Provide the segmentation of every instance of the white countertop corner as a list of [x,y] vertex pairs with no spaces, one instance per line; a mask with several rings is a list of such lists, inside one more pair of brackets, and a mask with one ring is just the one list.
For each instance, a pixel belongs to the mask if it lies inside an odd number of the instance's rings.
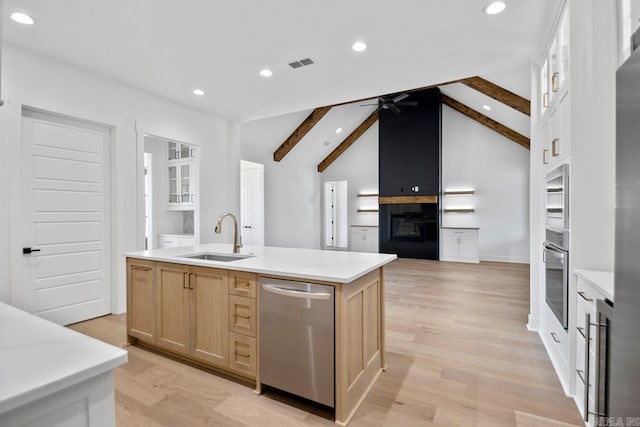
[[109,371],[127,362],[127,351],[61,326],[9,305],[0,302],[0,415],[7,412]]

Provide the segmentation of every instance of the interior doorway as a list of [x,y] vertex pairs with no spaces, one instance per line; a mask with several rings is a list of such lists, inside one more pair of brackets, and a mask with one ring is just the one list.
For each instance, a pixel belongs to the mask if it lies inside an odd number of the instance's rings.
[[20,199],[12,214],[15,219],[15,236],[12,240],[12,301],[13,305],[57,323],[66,325],[111,313],[112,280],[111,175],[111,129],[76,119],[24,109],[22,113],[20,175],[21,188]]
[[348,245],[348,239],[347,180],[339,181],[325,181],[323,187],[323,193],[324,212],[323,217],[324,239],[324,247],[327,249],[347,249]]
[[264,246],[264,165],[248,161],[241,160],[241,177],[240,181],[241,195],[241,231],[242,241],[244,245],[253,246]]

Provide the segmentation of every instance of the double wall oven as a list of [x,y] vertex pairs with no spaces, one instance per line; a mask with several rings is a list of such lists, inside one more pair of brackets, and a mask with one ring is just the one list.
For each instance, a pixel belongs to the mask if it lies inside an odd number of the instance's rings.
[[568,325],[569,263],[569,165],[565,164],[548,173],[546,177],[546,237],[543,247],[543,260],[545,267],[545,279],[546,301],[551,310],[562,325],[566,329]]

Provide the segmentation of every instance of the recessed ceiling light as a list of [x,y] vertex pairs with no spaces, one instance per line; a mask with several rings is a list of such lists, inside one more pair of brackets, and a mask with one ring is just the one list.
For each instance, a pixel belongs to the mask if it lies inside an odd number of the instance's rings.
[[338,134],[342,132],[342,128],[340,127],[336,129],[336,134]]
[[324,144],[326,146],[330,145],[330,142],[328,141],[324,141],[323,145]]
[[357,52],[361,52],[367,49],[367,44],[361,41],[357,41],[359,42],[355,42],[352,46],[352,49]]
[[264,77],[271,77],[273,75],[272,71],[266,68],[260,71],[260,75]]
[[505,3],[501,1],[495,1],[485,6],[484,11],[485,13],[489,15],[493,15],[501,13],[506,7]]
[[34,20],[29,16],[23,13],[17,12],[15,12],[10,15],[11,19],[18,23],[26,25],[30,25],[34,24]]
[[483,108],[488,111],[491,111],[492,108],[489,106],[485,104],[484,106],[483,104]]
[[201,89],[193,89],[193,94],[200,96],[201,96],[205,95],[205,91]]

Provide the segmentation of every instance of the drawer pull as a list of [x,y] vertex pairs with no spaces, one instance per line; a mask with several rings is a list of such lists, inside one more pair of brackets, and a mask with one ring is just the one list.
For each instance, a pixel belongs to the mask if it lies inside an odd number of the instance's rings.
[[554,341],[554,342],[559,343],[561,342],[557,337],[556,333],[552,332],[550,333]]
[[250,358],[250,354],[246,354],[236,351],[234,351],[234,355],[235,353],[236,355],[241,357]]
[[242,282],[236,281],[235,284],[236,287],[249,287],[250,283],[248,282]]
[[246,315],[241,315],[237,313],[234,313],[233,316],[237,318],[250,319],[251,317],[250,315],[244,316]]
[[580,335],[584,338],[586,339],[586,334],[585,336],[584,328],[580,327],[577,327],[577,330]]
[[578,376],[582,383],[586,386],[586,382],[584,376],[583,377],[584,372],[583,370],[577,369],[576,372]]
[[593,302],[593,299],[587,297],[583,291],[578,291],[577,294],[582,297],[585,301],[589,302]]

